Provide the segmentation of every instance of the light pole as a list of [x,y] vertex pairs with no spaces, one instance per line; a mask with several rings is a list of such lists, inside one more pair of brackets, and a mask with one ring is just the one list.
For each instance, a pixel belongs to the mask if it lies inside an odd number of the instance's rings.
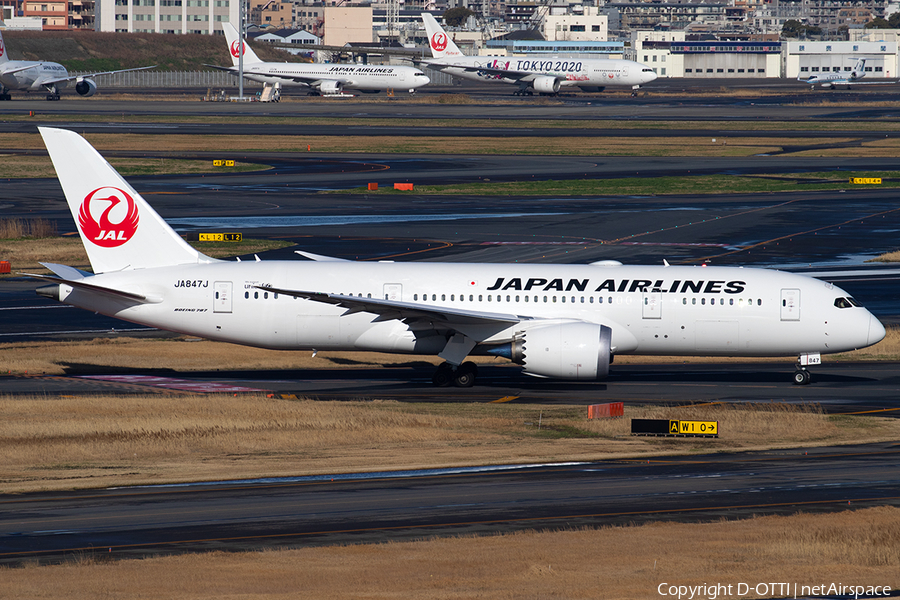
[[238,42],[239,52],[239,101],[244,101],[243,84],[243,69],[244,43],[244,0],[239,0],[239,38]]

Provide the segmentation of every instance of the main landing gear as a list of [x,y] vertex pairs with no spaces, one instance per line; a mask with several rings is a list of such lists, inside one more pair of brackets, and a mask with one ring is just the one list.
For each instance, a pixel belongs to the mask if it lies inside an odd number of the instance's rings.
[[60,97],[57,86],[53,86],[48,88],[47,89],[48,93],[46,97],[47,101],[56,101],[60,100]]
[[438,387],[447,387],[452,383],[454,386],[464,388],[473,386],[477,375],[477,367],[475,363],[467,361],[456,367],[447,361],[439,365],[432,378],[433,384]]

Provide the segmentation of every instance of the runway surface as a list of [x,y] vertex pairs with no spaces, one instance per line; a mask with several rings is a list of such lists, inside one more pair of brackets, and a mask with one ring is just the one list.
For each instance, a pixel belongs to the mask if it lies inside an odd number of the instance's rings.
[[530,529],[552,530],[669,520],[704,520],[745,518],[754,515],[839,510],[877,505],[900,505],[900,480],[896,466],[900,453],[899,444],[872,444],[859,446],[607,461],[561,465],[522,465],[509,468],[452,469],[429,472],[357,474],[99,490],[65,493],[26,494],[0,498],[0,563],[17,564],[26,561],[58,561],[75,555],[90,558],[119,558],[194,551],[239,550],[417,539],[434,535],[479,535]]

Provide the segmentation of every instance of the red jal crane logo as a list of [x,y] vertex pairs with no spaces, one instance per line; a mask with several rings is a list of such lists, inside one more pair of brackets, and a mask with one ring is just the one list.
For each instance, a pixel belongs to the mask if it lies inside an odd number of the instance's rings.
[[4,50],[5,50],[3,41],[4,40],[0,39],[0,56],[1,58],[4,54]]
[[[135,233],[138,225],[139,217],[136,203],[130,195],[121,189],[113,187],[103,187],[90,192],[85,198],[81,205],[78,219],[83,235],[96,245],[107,248],[117,247],[129,241]],[[97,206],[96,210],[103,210],[99,219],[95,219],[92,209],[92,202]],[[119,217],[117,221],[113,223],[110,213],[114,213],[112,218]],[[105,202],[110,203],[104,208],[100,205]],[[121,203],[125,204],[117,209]]]
[[431,41],[431,45],[434,50],[438,52],[444,51],[447,47],[447,38],[446,34],[441,32],[437,32],[432,36]]
[[237,40],[235,40],[231,45],[230,50],[233,57],[238,58],[243,50],[243,43]]

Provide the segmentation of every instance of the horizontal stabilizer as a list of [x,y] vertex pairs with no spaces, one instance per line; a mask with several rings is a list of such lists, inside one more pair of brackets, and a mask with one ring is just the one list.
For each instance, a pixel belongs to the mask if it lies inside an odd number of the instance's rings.
[[326,256],[303,251],[295,251],[295,253],[311,260],[319,262],[353,262],[346,259],[339,258]]
[[77,280],[92,276],[93,274],[70,266],[58,264],[41,262],[40,264],[50,270],[61,278],[67,280]]
[[162,302],[162,298],[149,296],[93,284],[85,282],[83,278],[79,279],[68,279],[39,274],[21,273],[21,275],[53,283],[59,285],[67,285],[74,288],[96,293],[108,295],[144,304]]

